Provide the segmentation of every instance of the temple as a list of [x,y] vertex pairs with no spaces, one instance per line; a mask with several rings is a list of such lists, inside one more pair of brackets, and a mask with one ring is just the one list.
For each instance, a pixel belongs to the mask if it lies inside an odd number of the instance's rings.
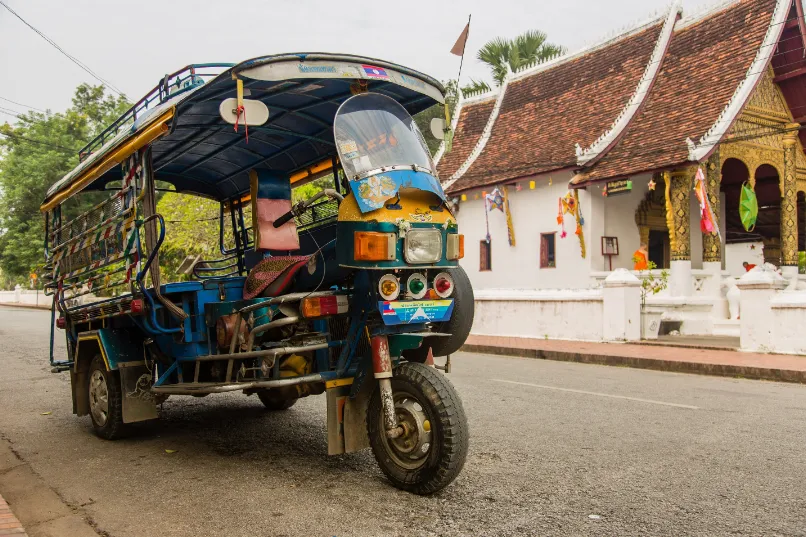
[[[606,340],[608,310],[601,305],[611,281],[629,281],[619,269],[631,270],[636,282],[668,278],[666,287],[641,299],[641,312],[657,312],[666,328],[689,334],[743,336],[736,289],[742,293],[741,304],[759,288],[746,283],[762,276],[747,276],[745,264],[758,266],[769,286],[770,319],[776,318],[776,305],[785,286],[793,294],[799,287],[798,262],[806,237],[806,156],[804,152],[806,113],[806,27],[801,0],[733,0],[687,16],[678,3],[664,13],[604,41],[509,74],[500,87],[486,94],[462,96],[453,116],[454,140],[449,152],[442,147],[436,156],[442,185],[456,204],[458,222],[467,240],[463,265],[476,289],[477,313],[473,333]],[[703,231],[701,203],[694,194],[699,172],[715,230]],[[656,270],[635,272],[633,254],[643,242]],[[751,208],[752,201],[759,207],[753,224]]]

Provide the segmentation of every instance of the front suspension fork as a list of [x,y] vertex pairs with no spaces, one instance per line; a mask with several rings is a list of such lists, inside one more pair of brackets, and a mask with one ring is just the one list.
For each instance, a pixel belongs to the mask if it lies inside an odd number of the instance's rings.
[[399,425],[397,418],[394,399],[391,384],[391,377],[393,376],[391,359],[389,350],[388,339],[387,335],[376,335],[371,338],[372,353],[374,376],[378,381],[384,422],[384,426],[387,437],[392,438],[396,438],[400,436],[405,432],[403,426]]

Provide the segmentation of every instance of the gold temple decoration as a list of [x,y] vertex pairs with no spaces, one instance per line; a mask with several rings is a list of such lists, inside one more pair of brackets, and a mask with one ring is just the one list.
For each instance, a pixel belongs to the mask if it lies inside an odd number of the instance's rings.
[[671,252],[675,252],[677,248],[674,220],[674,210],[671,193],[671,176],[668,171],[664,171],[662,175],[665,185],[665,197],[666,221],[669,235],[670,249]]
[[577,224],[576,233],[578,236],[580,243],[581,253],[581,257],[584,259],[586,256],[586,247],[582,223],[582,210],[579,202],[579,198],[578,189],[574,189],[573,192],[574,198],[576,202],[576,211],[575,215]]
[[[708,160],[706,164],[706,186],[707,196],[713,212],[714,217],[721,232],[724,234],[723,225],[720,219],[720,191],[721,173],[719,151],[719,146]],[[721,239],[718,235],[711,233],[702,233],[703,259],[704,262],[721,262]]]
[[[771,66],[762,79],[741,114],[720,145],[719,154],[720,169],[727,159],[734,158],[744,163],[748,170],[750,184],[755,189],[755,172],[761,166],[766,164],[776,169],[781,182],[781,191],[783,196],[784,166],[784,139],[788,125],[792,124],[793,117],[780,90],[773,80],[774,76]],[[796,147],[801,151],[796,151],[795,162],[796,191],[806,192],[806,159],[800,141],[796,139]]]
[[693,171],[690,167],[671,172],[669,187],[666,192],[670,192],[668,198],[672,207],[673,226],[674,240],[671,250],[671,261],[687,261],[691,259],[690,242],[690,198],[692,187]]
[[[784,154],[783,195],[781,203],[780,227],[781,247],[781,263],[785,266],[798,266],[798,239],[797,208],[796,171],[795,167],[797,151],[797,130],[785,134],[783,141]],[[789,124],[790,128],[795,129],[800,126],[797,124]]]

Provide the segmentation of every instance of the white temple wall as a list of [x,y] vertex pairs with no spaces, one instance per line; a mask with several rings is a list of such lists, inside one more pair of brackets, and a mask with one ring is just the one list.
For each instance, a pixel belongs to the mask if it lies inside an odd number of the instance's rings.
[[725,269],[729,272],[732,277],[739,278],[746,272],[742,263],[746,261],[751,264],[763,265],[763,241],[754,242],[727,244],[724,249]]
[[[460,231],[465,237],[465,256],[460,262],[476,290],[493,289],[545,289],[586,288],[590,286],[590,261],[581,257],[579,238],[575,234],[576,224],[572,215],[565,215],[566,238],[561,238],[561,228],[557,222],[558,200],[568,192],[569,171],[520,180],[521,192],[510,186],[508,192],[517,246],[510,247],[507,237],[506,215],[496,210],[488,214],[491,239],[492,271],[480,271],[480,243],[486,236],[484,205],[480,189],[469,192],[466,201],[460,202],[457,220]],[[556,233],[555,240],[556,268],[540,268],[540,233]],[[588,252],[601,247],[599,242],[593,243],[589,235],[596,233],[591,230],[590,205],[587,193],[580,191],[580,202],[585,220],[584,229]],[[535,180],[535,189],[529,189],[529,180]],[[480,199],[473,199],[477,193]],[[490,187],[483,190],[492,191]]]
[[[612,269],[623,268],[632,270],[634,264],[632,260],[633,253],[640,247],[640,236],[635,220],[635,213],[638,206],[648,191],[648,181],[652,178],[650,173],[633,177],[633,190],[627,193],[617,194],[605,198],[601,194],[604,185],[596,185],[588,187],[592,196],[597,196],[603,200],[601,207],[604,212],[604,236],[617,237],[619,246],[619,256],[612,256]],[[604,257],[599,261],[600,265],[594,265],[594,271],[606,271],[611,270],[607,258]],[[601,252],[601,238],[598,243],[592,246]]]
[[600,341],[603,337],[603,300],[601,290],[561,291],[533,291],[518,289],[508,290],[499,289],[487,291],[476,290],[475,314],[471,334],[480,336],[489,335],[499,336]]

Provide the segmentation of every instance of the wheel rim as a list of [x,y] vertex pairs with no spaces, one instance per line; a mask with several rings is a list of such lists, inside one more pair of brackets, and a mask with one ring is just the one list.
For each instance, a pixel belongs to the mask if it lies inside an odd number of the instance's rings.
[[106,378],[100,370],[94,370],[91,376],[89,384],[89,391],[90,409],[94,422],[100,426],[104,426],[108,419],[109,406],[108,399],[108,390]]
[[398,422],[404,429],[404,433],[396,438],[390,440],[382,430],[381,437],[385,450],[391,459],[399,466],[410,470],[418,468],[424,465],[433,449],[432,434],[432,422],[419,398],[405,391],[397,390],[393,394]]

